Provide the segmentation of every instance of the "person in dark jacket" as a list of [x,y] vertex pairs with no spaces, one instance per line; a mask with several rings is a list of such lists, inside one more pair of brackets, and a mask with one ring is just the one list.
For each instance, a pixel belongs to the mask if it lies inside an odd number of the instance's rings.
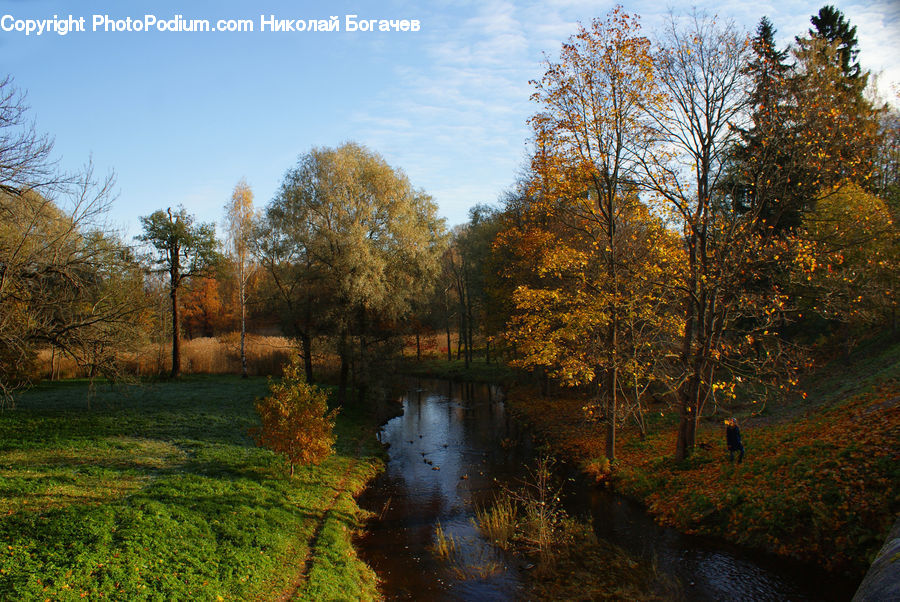
[[740,429],[735,417],[725,420],[726,430],[726,441],[729,454],[730,463],[734,461],[734,456],[735,452],[739,452],[738,463],[741,463],[744,457],[744,447],[742,443]]

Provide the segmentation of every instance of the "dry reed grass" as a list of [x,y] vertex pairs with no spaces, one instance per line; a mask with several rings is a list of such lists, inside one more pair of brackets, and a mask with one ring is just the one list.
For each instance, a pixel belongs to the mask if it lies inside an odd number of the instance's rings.
[[[239,333],[234,332],[216,337],[202,337],[182,340],[182,374],[240,374]],[[245,345],[250,375],[280,376],[284,365],[289,361],[294,349],[293,341],[285,337],[247,334]],[[171,344],[167,343],[148,344],[137,352],[119,352],[118,357],[123,374],[140,377],[164,375],[171,371]],[[56,380],[88,377],[88,370],[71,357],[48,348],[40,351],[37,358],[38,376],[43,379]],[[339,359],[329,343],[325,339],[314,342],[314,350],[323,350],[312,355],[316,379],[328,382],[336,381],[340,366]],[[420,346],[423,358],[442,359],[447,357],[446,334],[437,333],[420,336]],[[405,337],[401,356],[416,358],[416,336]],[[451,352],[456,358],[457,333],[451,333]]]
[[[182,373],[187,374],[240,374],[239,333],[231,333],[218,337],[205,337],[182,341]],[[267,375],[280,376],[284,365],[289,361],[294,349],[292,342],[287,338],[275,336],[247,335],[245,345],[249,374],[254,375]],[[171,344],[151,344],[136,352],[123,352],[118,355],[124,374],[144,377],[149,377],[168,373],[171,369]],[[84,377],[88,376],[87,369],[81,366],[71,357],[62,355],[46,348],[37,354],[41,377],[53,380]],[[327,354],[314,356],[314,364],[321,371],[335,371],[336,359]]]

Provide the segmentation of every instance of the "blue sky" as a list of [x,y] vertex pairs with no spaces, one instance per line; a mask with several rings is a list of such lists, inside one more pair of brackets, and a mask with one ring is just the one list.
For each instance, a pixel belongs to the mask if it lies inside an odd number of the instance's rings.
[[[0,31],[0,74],[10,73],[27,97],[37,128],[52,135],[61,165],[73,169],[92,156],[97,170],[117,172],[119,194],[110,219],[130,237],[140,232],[137,217],[180,202],[203,221],[218,221],[235,183],[244,176],[253,188],[259,208],[272,198],[285,171],[309,148],[355,140],[376,151],[434,197],[449,225],[465,221],[469,207],[480,202],[494,202],[514,181],[527,156],[530,79],[540,76],[544,52],[553,57],[579,21],[605,15],[614,3],[576,0],[516,1],[497,0],[416,2],[409,0],[306,2],[81,2],[0,0],[0,17],[8,13],[19,20],[86,16],[88,32],[34,36]],[[900,3],[890,0],[835,3],[858,29],[863,67],[882,73],[880,88],[897,101],[900,79]],[[825,2],[719,0],[694,4],[751,30],[763,14],[773,21],[783,44],[807,30],[810,16]],[[255,33],[90,32],[93,14],[170,19],[178,13],[189,19],[253,19]],[[416,19],[422,24],[419,32],[259,32],[260,14],[285,19],[325,19],[350,14],[376,19]],[[640,15],[648,34],[666,17],[667,5],[649,0],[624,3],[626,10]],[[674,10],[689,10],[693,4],[674,4]]]

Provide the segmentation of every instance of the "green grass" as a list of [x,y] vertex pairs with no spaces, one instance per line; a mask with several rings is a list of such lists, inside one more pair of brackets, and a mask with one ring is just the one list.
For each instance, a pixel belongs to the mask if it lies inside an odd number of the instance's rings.
[[337,453],[319,466],[299,468],[294,479],[288,478],[284,463],[271,452],[255,447],[246,431],[257,423],[252,400],[266,392],[265,380],[217,376],[123,388],[100,387],[90,399],[85,382],[66,382],[38,387],[19,396],[14,410],[0,411],[0,599],[71,599],[109,597],[116,599],[268,599],[291,593],[306,599],[376,597],[374,573],[356,557],[350,541],[363,516],[353,497],[379,469],[378,448],[370,418],[359,409],[339,415]]

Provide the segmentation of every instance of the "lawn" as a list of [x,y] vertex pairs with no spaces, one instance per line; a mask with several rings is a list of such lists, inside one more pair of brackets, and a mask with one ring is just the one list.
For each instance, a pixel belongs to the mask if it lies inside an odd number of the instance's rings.
[[252,401],[266,392],[266,379],[217,376],[123,387],[98,386],[92,394],[87,383],[73,381],[39,386],[17,397],[15,409],[0,411],[0,599],[199,599],[370,598],[376,596],[374,573],[356,557],[350,541],[363,516],[353,497],[381,467],[372,418],[361,411],[339,414],[337,453],[319,466],[300,468],[291,480],[282,461],[270,452],[256,447],[246,432],[258,423]]

